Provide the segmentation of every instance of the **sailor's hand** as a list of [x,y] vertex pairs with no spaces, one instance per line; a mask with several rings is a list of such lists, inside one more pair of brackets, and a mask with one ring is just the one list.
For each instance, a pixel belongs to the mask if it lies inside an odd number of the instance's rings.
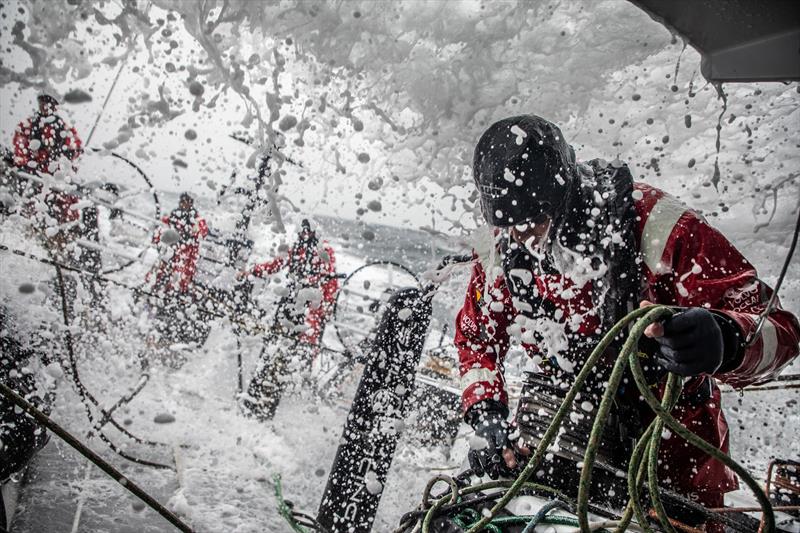
[[[713,313],[706,309],[698,307],[693,307],[679,312],[660,322],[654,323],[646,328],[644,334],[657,342],[659,346],[656,355],[660,365],[667,370],[684,377],[711,374],[717,371],[723,363],[725,352],[725,345],[723,327],[732,327],[724,319],[716,317]],[[654,304],[644,300],[639,307],[645,307]],[[735,336],[735,331],[729,333]]]
[[[473,472],[478,476],[487,475],[493,479],[509,475],[518,465],[517,455],[509,438],[509,425],[505,417],[505,407],[497,402],[489,401],[483,401],[473,406],[467,414],[467,421],[475,431],[475,438],[468,453],[468,459]],[[520,451],[521,455],[527,455],[527,447]]]

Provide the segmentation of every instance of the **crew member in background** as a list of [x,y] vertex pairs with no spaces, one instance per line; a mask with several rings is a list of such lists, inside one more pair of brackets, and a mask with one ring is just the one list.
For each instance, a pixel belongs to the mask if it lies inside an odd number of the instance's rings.
[[[649,381],[663,391],[667,370],[687,378],[674,415],[689,429],[727,454],[729,450],[728,426],[722,410],[718,381],[738,388],[771,380],[797,356],[800,327],[796,317],[777,305],[766,319],[758,336],[747,344],[773,290],[760,280],[755,269],[727,239],[698,214],[656,187],[634,182],[627,166],[619,161],[579,163],[557,126],[539,117],[527,114],[502,120],[489,127],[475,147],[473,169],[483,215],[493,232],[477,257],[463,307],[457,315],[455,343],[459,352],[465,419],[488,445],[468,452],[471,466],[477,475],[503,476],[522,463],[538,435],[525,435],[525,421],[517,418],[523,440],[509,441],[507,396],[502,365],[512,336],[518,339],[546,378],[569,386],[601,335],[633,308],[654,303],[686,308],[670,318],[649,327],[639,349],[659,362],[650,366]],[[661,441],[658,478],[673,489],[709,507],[722,507],[724,494],[738,488],[733,472],[675,435]],[[653,415],[632,385],[619,394],[617,402],[635,406],[628,424],[645,428]],[[584,399],[594,401],[602,388],[602,378]]]
[[[200,246],[200,241],[208,235],[209,229],[204,219],[200,217],[194,205],[194,198],[189,194],[185,192],[180,195],[179,206],[161,220],[168,228],[161,228],[153,238],[153,243],[163,245],[166,250],[166,258],[162,258],[157,270],[153,289],[157,291],[170,292],[177,290],[181,294],[189,294],[192,288],[194,277],[196,273]],[[150,272],[145,280],[149,281]]]
[[[74,127],[70,127],[56,112],[59,104],[55,98],[46,94],[38,95],[38,111],[31,117],[20,123],[16,129],[13,141],[14,150],[13,161],[15,166],[24,172],[36,175],[52,175],[58,170],[63,159],[72,162],[82,154],[82,143]],[[64,255],[64,247],[79,235],[80,212],[74,207],[79,201],[79,197],[66,191],[52,190],[45,195],[44,202],[47,207],[47,215],[52,218],[59,230],[55,233],[48,229],[53,225],[46,220],[39,221],[47,232],[46,240],[50,249],[62,260],[68,260]]]
[[319,343],[327,319],[330,314],[338,289],[338,281],[336,277],[334,250],[326,241],[320,243],[308,220],[303,218],[297,239],[286,255],[256,265],[251,271],[243,273],[261,277],[277,273],[284,268],[288,271],[288,294],[280,299],[278,306],[278,323],[292,333],[300,332],[300,342],[315,346]]
[[38,96],[38,111],[30,118],[20,123],[15,132],[13,143],[14,147],[14,164],[19,168],[30,173],[38,173],[53,174],[59,167],[59,162],[62,157],[73,162],[82,152],[81,141],[74,127],[68,126],[62,118],[56,113],[59,103],[55,98],[46,94]]
[[326,241],[320,243],[308,220],[303,218],[297,239],[286,255],[257,265],[252,270],[240,272],[240,279],[250,274],[261,277],[286,269],[288,274],[287,292],[278,303],[275,328],[284,336],[286,347],[279,347],[275,353],[265,358],[266,344],[259,357],[259,366],[250,382],[243,405],[247,412],[262,420],[267,420],[273,417],[285,385],[288,359],[291,355],[286,350],[293,351],[301,346],[309,347],[310,356],[315,356],[338,290],[338,280],[336,276],[334,251]]

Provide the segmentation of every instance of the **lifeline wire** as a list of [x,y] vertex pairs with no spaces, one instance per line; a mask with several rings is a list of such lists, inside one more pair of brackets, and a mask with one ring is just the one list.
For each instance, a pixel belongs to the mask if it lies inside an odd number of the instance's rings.
[[[66,301],[66,295],[64,282],[60,267],[55,266],[60,290],[62,312],[65,328],[65,339],[71,373],[90,422],[94,430],[95,423],[91,408],[87,402],[91,402],[111,424],[123,433],[138,442],[153,445],[164,445],[159,443],[142,439],[129,432],[115,421],[111,415],[101,408],[99,403],[83,384],[80,379],[73,347]],[[99,428],[97,434],[115,453],[128,460],[146,466],[174,470],[173,468],[167,465],[138,458],[128,454],[119,449]]]
[[[108,278],[93,272],[74,267],[49,259],[40,257],[23,251],[10,248],[0,243],[0,250],[9,253],[48,265],[55,266],[65,270],[86,275],[94,279],[109,283],[137,294],[145,296],[164,302],[171,301],[164,296]],[[239,319],[234,315],[246,315],[236,311],[210,294],[204,292],[203,295],[214,302],[226,308],[232,314],[228,315],[202,308],[202,312],[215,317],[225,319],[240,326],[251,335],[260,334],[267,334],[275,336],[290,338],[292,337],[270,332],[258,325],[251,325]],[[326,347],[321,347],[322,350],[337,353],[344,353],[340,351]],[[195,303],[184,297],[183,303],[189,304]]]
[[[137,294],[145,296],[159,300],[163,302],[167,302],[168,298],[145,290],[138,287],[134,287],[113,279],[100,275],[96,273],[67,265],[54,260],[40,257],[23,251],[10,248],[8,246],[0,244],[0,251],[4,251],[18,256],[45,264],[58,267],[60,269],[86,275],[94,279],[112,284]],[[210,310],[203,309],[203,312],[219,318],[226,318],[243,327],[247,331],[252,334],[255,330],[249,327],[243,321],[238,321],[220,313],[216,313]],[[187,301],[183,303],[192,303]],[[256,331],[260,333],[264,331]]]
[[745,341],[745,346],[751,346],[759,336],[762,328],[777,301],[777,295],[785,276],[796,247],[800,233],[800,205],[798,205],[798,216],[789,250],[780,273],[775,287],[766,307],[759,317],[756,327],[750,337]]

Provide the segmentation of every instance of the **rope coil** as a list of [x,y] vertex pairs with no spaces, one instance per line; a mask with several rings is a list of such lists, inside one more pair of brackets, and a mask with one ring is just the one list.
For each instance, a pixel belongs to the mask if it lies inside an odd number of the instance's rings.
[[[631,324],[630,332],[616,360],[593,425],[584,457],[577,499],[577,522],[582,532],[597,530],[597,525],[589,522],[589,492],[592,471],[604,425],[626,368],[630,368],[639,391],[656,416],[637,443],[629,463],[628,476],[629,502],[620,520],[616,523],[615,533],[621,533],[627,529],[635,515],[640,527],[648,533],[652,532],[640,500],[640,486],[647,475],[647,486],[660,526],[669,533],[674,533],[675,529],[660,500],[657,473],[659,446],[663,429],[667,427],[685,440],[733,470],[753,492],[759,503],[763,515],[761,532],[771,533],[775,532],[775,519],[772,505],[763,490],[747,471],[727,455],[687,429],[670,414],[681,393],[681,378],[670,373],[661,401],[652,393],[646,381],[636,350],[639,340],[647,326],[672,315],[675,311],[669,306],[657,305],[632,311],[611,328],[594,349],[579,373],[528,463],[515,480],[483,483],[460,489],[460,494],[464,495],[500,487],[509,488],[489,511],[468,529],[467,533],[477,533],[491,528],[486,527],[508,517],[497,518],[498,513],[525,488],[534,485],[527,481],[539,467],[549,447],[557,435],[564,419],[577,395],[600,358],[616,336]],[[441,508],[450,499],[449,495],[438,499],[426,513],[422,526],[422,533],[430,533],[431,524]],[[550,492],[554,489],[543,487]]]
[[430,479],[427,484],[423,493],[422,504],[423,508],[429,507],[432,505],[430,501],[431,494],[430,493],[437,482],[442,481],[446,482],[449,486],[451,495],[450,504],[454,504],[458,501],[459,489],[456,481],[451,476],[440,474]]

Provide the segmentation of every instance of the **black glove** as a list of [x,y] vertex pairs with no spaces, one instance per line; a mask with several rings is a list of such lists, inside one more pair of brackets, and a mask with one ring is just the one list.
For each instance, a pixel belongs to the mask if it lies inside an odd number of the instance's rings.
[[684,377],[715,373],[724,365],[727,369],[732,368],[735,360],[740,359],[740,334],[737,326],[730,319],[713,313],[703,308],[693,307],[675,314],[663,322],[664,335],[654,339],[659,345],[657,356],[659,363],[667,370]]
[[506,465],[502,455],[503,449],[512,447],[508,437],[509,425],[506,419],[508,410],[503,404],[491,400],[480,402],[472,406],[466,414],[465,419],[475,431],[476,435],[485,441],[485,446],[480,442],[476,448],[471,448],[468,455],[470,466],[476,476],[488,475],[492,479],[496,479],[502,475],[509,475],[510,471]]

